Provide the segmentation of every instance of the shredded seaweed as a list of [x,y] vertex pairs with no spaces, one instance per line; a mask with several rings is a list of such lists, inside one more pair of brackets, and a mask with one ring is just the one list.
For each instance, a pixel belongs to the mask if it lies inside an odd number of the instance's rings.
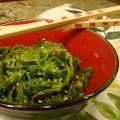
[[32,46],[16,45],[13,47],[7,47],[1,46],[0,49],[0,100],[2,101],[11,103],[16,104],[43,104],[41,105],[49,104],[53,104],[58,103],[75,98],[80,97],[84,95],[84,88],[88,85],[88,81],[93,73],[93,69],[90,67],[83,69],[80,68],[80,60],[65,49],[63,45],[59,43],[55,43],[48,41],[44,41],[40,40],[39,42]]

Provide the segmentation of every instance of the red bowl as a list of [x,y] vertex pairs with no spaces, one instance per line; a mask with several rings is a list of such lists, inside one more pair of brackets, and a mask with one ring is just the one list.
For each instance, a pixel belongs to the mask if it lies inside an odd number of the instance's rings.
[[[119,64],[118,59],[117,53],[116,52],[110,43],[96,33],[93,32],[87,29],[82,29],[78,30],[66,30],[68,31],[62,30],[52,30],[35,32],[27,34],[12,37],[0,40],[0,46],[15,46],[13,45],[18,44],[28,45],[30,46],[34,44],[39,40],[42,38],[55,42],[59,42],[63,44],[70,52],[79,58],[80,58],[81,62],[81,66],[82,68],[90,66],[93,67],[94,71],[92,78],[89,80],[89,84],[87,88],[86,86],[85,92],[85,96],[76,100],[74,100],[57,105],[45,106],[31,106],[33,107],[27,106],[16,106],[12,105],[12,107],[10,105],[12,104],[6,103],[0,103],[0,106],[11,108],[20,109],[39,109],[49,109],[60,108],[78,104],[79,103],[87,100],[93,97],[101,92],[106,88],[108,87],[115,77],[118,71]],[[31,20],[27,21],[23,21],[11,23],[9,24],[25,24],[30,22],[34,22],[34,20]]]

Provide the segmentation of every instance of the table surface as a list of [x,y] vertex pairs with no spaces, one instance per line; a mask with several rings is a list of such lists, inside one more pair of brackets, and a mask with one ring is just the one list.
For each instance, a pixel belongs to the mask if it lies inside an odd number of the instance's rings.
[[[118,5],[120,5],[120,1],[118,0],[33,0],[21,1],[17,0],[19,1],[10,2],[6,2],[0,3],[0,23],[4,23],[6,22],[18,20],[23,19],[30,19],[35,17],[39,14],[51,8],[58,6],[62,4],[69,3],[73,4],[73,5],[78,7],[84,10],[91,10],[101,8],[113,6]],[[112,17],[119,17],[120,15],[117,14]],[[10,1],[8,0],[0,0],[0,2],[5,1]]]

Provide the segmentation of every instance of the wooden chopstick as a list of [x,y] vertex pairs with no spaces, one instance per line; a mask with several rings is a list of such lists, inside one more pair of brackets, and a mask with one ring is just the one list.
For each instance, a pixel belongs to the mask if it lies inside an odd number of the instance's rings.
[[26,24],[18,26],[8,27],[10,28],[0,30],[0,39],[5,38],[12,36],[18,35],[31,32],[41,30],[49,29],[57,27],[68,24],[73,23],[80,21],[87,20],[94,17],[97,17],[109,14],[112,14],[117,12],[120,11],[120,5],[118,6],[107,8],[101,9],[85,12],[87,13],[81,13],[73,15],[66,16],[62,16],[58,18],[52,20],[52,19],[43,20],[41,21],[28,24]]
[[101,27],[116,26],[120,26],[120,19],[105,19],[103,20],[93,20],[89,21],[91,20],[87,21],[77,22],[70,24],[65,25],[60,27],[54,28],[57,29],[75,29],[86,28]]
[[[103,19],[105,20],[102,19],[100,20],[91,20],[79,22],[77,22],[69,24],[54,28],[55,29],[74,29],[87,28],[100,27],[115,26],[120,26],[120,19]],[[0,29],[7,29],[13,27],[17,27],[15,26],[19,27],[18,26],[20,27],[22,25],[10,25],[8,26],[0,26]]]

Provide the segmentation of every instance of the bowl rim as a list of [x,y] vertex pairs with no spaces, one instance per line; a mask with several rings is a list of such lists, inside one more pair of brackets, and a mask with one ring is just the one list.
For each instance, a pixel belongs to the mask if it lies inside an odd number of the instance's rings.
[[[100,93],[105,89],[112,83],[118,72],[119,66],[119,60],[118,55],[115,49],[109,41],[104,38],[104,37],[97,33],[92,31],[93,30],[87,29],[85,29],[91,32],[101,38],[101,40],[102,40],[108,44],[108,45],[112,50],[115,57],[115,68],[112,74],[107,82],[99,88],[92,92],[92,93],[84,95],[83,97],[78,97],[78,98],[67,101],[65,101],[61,103],[49,105],[30,105],[14,104],[6,102],[0,101],[0,107],[7,108],[5,109],[21,110],[25,110],[29,111],[36,110],[52,110],[62,108],[73,106],[86,101],[90,99],[91,98],[92,98]],[[37,21],[39,20],[31,19],[23,19],[21,20],[20,20],[8,22],[1,24],[2,25],[7,25],[9,23],[20,22],[24,21],[28,21],[33,20],[33,21]]]

